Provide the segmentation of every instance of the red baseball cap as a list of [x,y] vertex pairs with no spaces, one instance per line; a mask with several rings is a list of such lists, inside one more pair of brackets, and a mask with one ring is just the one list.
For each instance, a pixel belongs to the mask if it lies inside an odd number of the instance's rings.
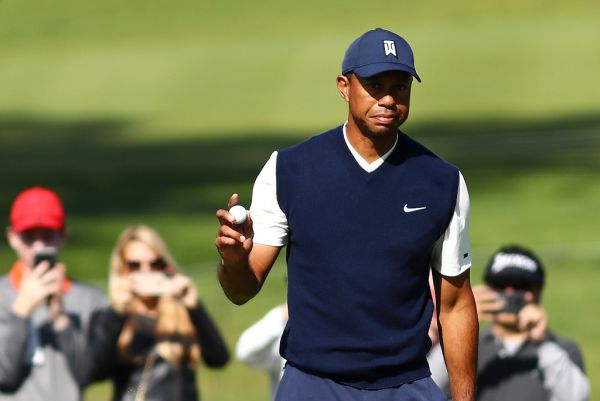
[[20,193],[13,202],[10,214],[10,224],[15,231],[20,232],[35,228],[44,228],[57,230],[65,227],[65,212],[61,201],[57,194],[51,190],[39,187],[32,187]]

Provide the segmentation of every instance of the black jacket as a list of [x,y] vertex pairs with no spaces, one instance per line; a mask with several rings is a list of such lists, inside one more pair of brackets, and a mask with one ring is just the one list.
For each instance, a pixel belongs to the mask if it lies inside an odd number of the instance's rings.
[[[114,389],[113,401],[129,401],[134,399],[140,383],[144,369],[144,364],[129,364],[118,361],[116,357],[116,344],[126,319],[111,309],[105,309],[93,317],[90,341],[94,350],[92,358],[93,367],[89,373],[91,382],[108,378],[112,380]],[[185,365],[177,367],[155,354],[156,358],[149,372],[149,377],[145,401],[198,401],[200,398],[197,387],[195,370]],[[202,360],[207,366],[217,368],[222,367],[228,362],[230,357],[228,349],[218,329],[200,302],[196,308],[188,311],[196,330],[201,352]]]

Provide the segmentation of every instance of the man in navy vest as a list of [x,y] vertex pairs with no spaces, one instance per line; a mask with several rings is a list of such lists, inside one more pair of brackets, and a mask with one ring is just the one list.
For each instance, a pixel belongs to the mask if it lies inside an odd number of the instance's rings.
[[[383,400],[446,400],[431,379],[426,355],[431,346],[428,331],[433,311],[433,302],[428,283],[429,270],[433,271],[437,300],[441,338],[449,373],[454,401],[473,400],[478,330],[477,315],[469,278],[471,262],[469,235],[469,197],[463,178],[458,170],[400,131],[399,127],[408,117],[412,79],[420,81],[409,44],[393,32],[375,28],[356,39],[346,51],[337,84],[338,91],[349,107],[347,123],[295,146],[273,153],[256,180],[249,219],[238,225],[227,210],[216,211],[221,225],[215,242],[221,258],[217,274],[226,296],[235,304],[243,304],[258,293],[283,246],[287,249],[289,320],[282,337],[280,352],[288,362],[276,396],[276,401]],[[228,208],[239,202],[235,193],[230,197]]]

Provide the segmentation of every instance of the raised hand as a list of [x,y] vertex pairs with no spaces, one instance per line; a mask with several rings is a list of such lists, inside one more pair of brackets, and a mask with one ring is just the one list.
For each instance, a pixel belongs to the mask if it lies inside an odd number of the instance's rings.
[[529,303],[519,312],[518,317],[520,330],[528,332],[530,339],[537,342],[541,341],[545,337],[548,325],[548,316],[544,308],[537,304]]
[[[65,266],[60,263],[51,268],[49,261],[43,261],[32,269],[23,271],[23,275],[18,292],[18,294],[12,306],[13,312],[17,315],[25,318],[29,317],[35,308],[50,297],[61,298],[61,293],[62,285],[65,278]],[[61,311],[53,311],[53,315],[58,315]]]
[[[230,214],[228,210],[220,209],[216,213],[220,226],[216,237],[215,244],[219,254],[221,257],[224,265],[232,264],[235,265],[245,265],[253,246],[253,236],[252,221],[250,215],[243,224],[236,224],[234,217]],[[238,203],[238,194],[233,194],[230,198],[227,207],[229,209]]]
[[181,274],[177,274],[170,279],[165,292],[164,295],[179,299],[189,309],[195,309],[198,303],[198,292],[195,283],[188,277]]
[[501,299],[496,291],[489,287],[484,285],[473,286],[472,289],[476,304],[478,318],[479,322],[487,322],[491,321],[494,315],[501,310],[504,305],[504,301]]

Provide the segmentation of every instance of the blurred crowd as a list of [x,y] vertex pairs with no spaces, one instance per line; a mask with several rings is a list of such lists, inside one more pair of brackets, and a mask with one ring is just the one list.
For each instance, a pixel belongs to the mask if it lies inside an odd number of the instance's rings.
[[108,379],[113,383],[113,401],[172,400],[199,401],[195,370],[199,363],[215,368],[225,367],[231,356],[221,333],[199,298],[195,283],[181,271],[163,239],[154,229],[144,225],[127,227],[118,238],[110,257],[108,299],[99,289],[70,279],[58,253],[68,240],[64,207],[58,195],[49,189],[34,187],[19,193],[11,206],[9,226],[6,231],[9,244],[16,254],[16,261],[7,274],[0,278],[0,400],[45,401],[76,401],[81,399],[83,390],[92,382]]
[[[12,204],[6,236],[17,258],[8,273],[0,278],[0,400],[45,401],[49,400],[76,401],[81,399],[85,387],[94,382],[108,379],[113,383],[113,401],[172,400],[200,400],[195,370],[199,364],[220,369],[231,359],[228,348],[218,327],[199,298],[195,283],[182,272],[159,233],[145,225],[127,226],[116,240],[108,268],[109,296],[92,286],[71,280],[59,255],[68,240],[65,211],[58,195],[50,189],[32,187],[18,194]],[[484,284],[473,288],[479,321],[488,324],[479,337],[477,400],[583,401],[589,398],[590,385],[585,373],[582,353],[577,343],[550,330],[548,313],[541,303],[546,271],[540,259],[529,249],[519,246],[505,246],[492,255],[485,269]],[[268,372],[273,397],[285,366],[279,351],[280,339],[289,317],[285,301],[271,310],[262,318],[242,333],[236,347],[237,358],[248,365]],[[450,390],[437,328],[437,316],[434,312],[429,332],[432,345],[428,360],[434,381],[449,395]]]

